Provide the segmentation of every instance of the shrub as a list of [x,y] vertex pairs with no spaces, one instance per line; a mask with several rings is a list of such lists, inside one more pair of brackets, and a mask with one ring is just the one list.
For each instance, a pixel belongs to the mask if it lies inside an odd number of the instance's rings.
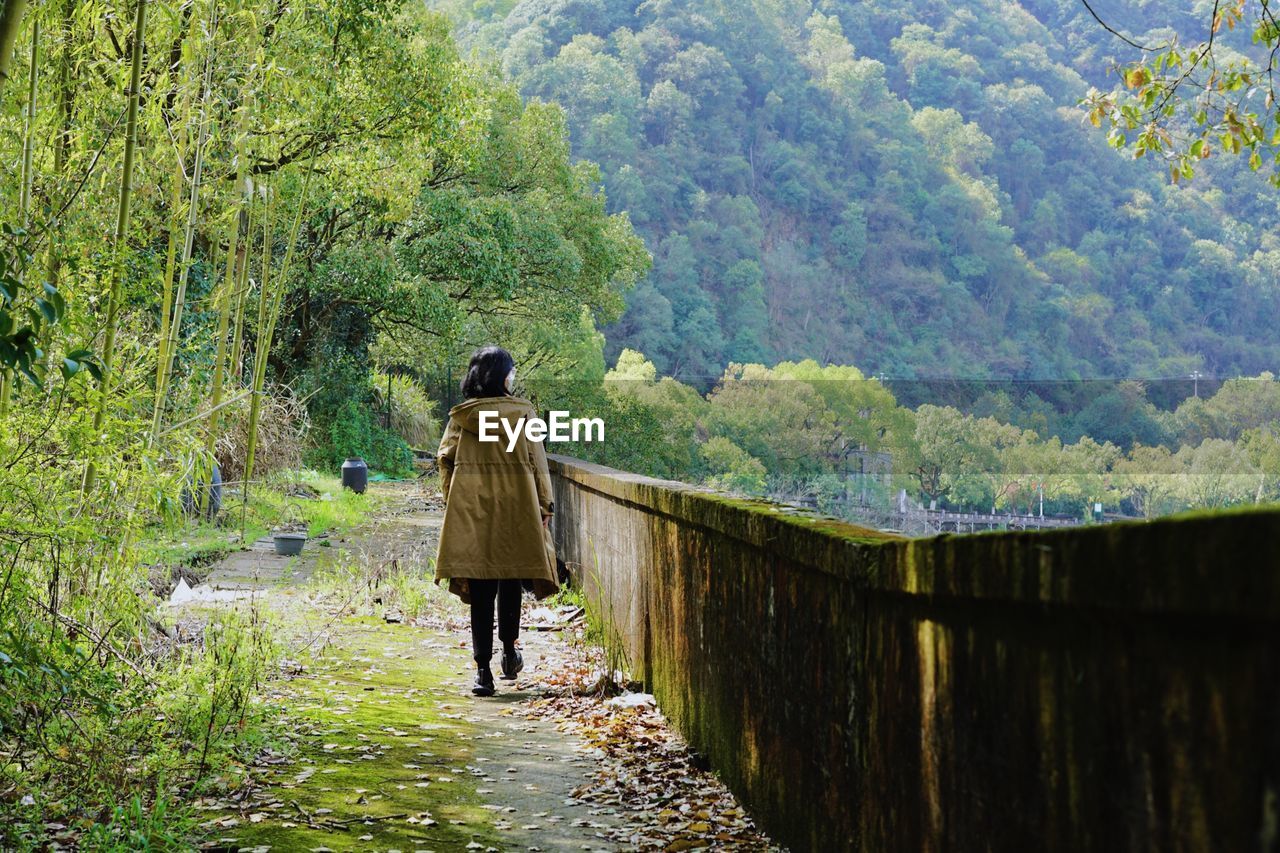
[[5,781],[11,794],[0,799],[0,849],[55,849],[60,830],[86,813],[96,816],[80,841],[80,850],[189,849],[183,838],[194,827],[187,802],[191,792],[216,783],[216,778],[263,740],[261,709],[253,700],[260,682],[276,663],[276,647],[269,628],[252,614],[224,613],[212,619],[195,642],[140,642],[147,604],[132,590],[101,588],[117,614],[126,594],[142,609],[96,629],[60,611],[55,616],[35,598],[43,584],[29,585],[24,581],[13,584],[0,599],[0,749],[6,756]]
[[370,468],[395,475],[412,473],[413,454],[408,444],[399,436],[385,428],[367,404],[350,398],[341,405],[329,424],[327,445],[317,447],[308,457],[308,463],[315,467],[329,469],[340,467],[345,458],[358,456],[364,459]]
[[311,389],[308,409],[313,427],[311,434],[314,444],[304,455],[303,463],[319,470],[331,472],[339,468],[346,457],[362,457],[371,468],[395,475],[412,473],[412,450],[402,437],[383,427],[370,386],[369,371],[361,359],[339,353],[327,361],[314,365],[303,378],[301,389]]
[[[254,468],[255,480],[274,472],[299,468],[302,463],[304,441],[310,426],[306,409],[286,386],[278,386],[264,392],[259,419]],[[218,438],[215,453],[223,482],[237,482],[243,479],[248,443],[250,399],[246,398],[222,410],[222,431]]]
[[386,395],[389,381],[391,392],[391,430],[414,448],[435,450],[439,443],[441,435],[440,422],[436,414],[437,405],[420,385],[411,378],[397,375],[391,376],[381,370],[370,374],[371,390],[378,409],[385,412],[387,407]]
[[766,470],[762,463],[727,438],[716,436],[704,443],[700,449],[700,453],[710,473],[707,482],[711,486],[733,492],[752,494],[763,494],[766,489]]

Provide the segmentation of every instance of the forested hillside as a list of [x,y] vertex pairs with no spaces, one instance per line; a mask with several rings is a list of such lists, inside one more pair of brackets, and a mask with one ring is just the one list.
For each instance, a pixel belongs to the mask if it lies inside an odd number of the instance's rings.
[[[1076,0],[923,4],[902,0],[797,2],[534,0],[523,2],[443,0],[465,48],[501,67],[526,95],[560,102],[568,112],[574,154],[600,163],[611,210],[626,210],[655,257],[652,272],[627,296],[627,311],[607,332],[607,358],[630,346],[653,359],[659,372],[706,386],[730,363],[812,358],[896,377],[1184,377],[1193,369],[1225,377],[1274,369],[1280,348],[1270,326],[1280,304],[1280,238],[1265,226],[1276,216],[1275,190],[1233,157],[1205,161],[1193,182],[1172,185],[1164,164],[1113,150],[1077,104],[1091,85],[1111,88],[1110,65],[1133,52],[1096,23]],[[1170,25],[1202,38],[1207,14],[1173,13],[1149,4],[1111,22],[1132,32]],[[1246,49],[1248,35],[1222,33]]]

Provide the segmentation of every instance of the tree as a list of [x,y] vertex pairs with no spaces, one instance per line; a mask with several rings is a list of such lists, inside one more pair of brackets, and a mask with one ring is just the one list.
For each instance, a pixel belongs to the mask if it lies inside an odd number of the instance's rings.
[[[1173,182],[1194,177],[1197,165],[1217,153],[1239,155],[1247,152],[1249,168],[1258,172],[1265,159],[1280,167],[1280,136],[1271,131],[1280,120],[1273,75],[1280,52],[1280,26],[1265,1],[1254,11],[1242,0],[1215,1],[1201,40],[1187,47],[1176,35],[1159,43],[1146,39],[1140,42],[1107,27],[1140,57],[1118,68],[1123,85],[1105,93],[1093,87],[1081,101],[1095,127],[1108,126],[1108,141],[1117,148],[1129,148],[1136,159],[1150,153],[1163,159]],[[1256,59],[1237,49],[1240,41],[1227,38],[1241,24],[1264,59]],[[1268,181],[1280,188],[1280,168],[1273,168]]]
[[793,495],[803,482],[824,470],[841,452],[840,431],[835,414],[811,382],[799,381],[787,375],[787,367],[777,371],[758,364],[731,364],[718,384],[708,396],[707,430],[710,434],[722,436],[764,465],[771,477],[773,490]]
[[1063,451],[1066,461],[1062,496],[1073,501],[1086,514],[1092,513],[1094,504],[1113,505],[1118,501],[1118,493],[1111,472],[1121,456],[1120,449],[1109,442],[1100,443],[1087,436],[1081,438],[1075,444],[1064,446]]
[[766,488],[767,471],[763,464],[722,435],[711,438],[700,447],[700,453],[709,473],[707,480],[708,485],[729,491],[755,495],[763,495]]
[[[1183,193],[1165,184],[1163,166],[1117,156],[1074,108],[1090,84],[1103,86],[1112,40],[1074,4],[1038,3],[1013,9],[967,2],[924,17],[901,0],[866,5],[837,0],[817,10],[780,5],[648,3],[629,11],[553,3],[465,5],[464,45],[508,61],[524,94],[564,103],[574,154],[600,163],[611,211],[625,209],[656,257],[651,273],[636,286],[618,323],[602,325],[610,360],[625,347],[642,349],[660,368],[706,390],[729,362],[815,359],[907,376],[946,373],[1000,377],[1147,377],[1186,374],[1192,361],[1221,375],[1253,375],[1278,363],[1280,348],[1260,318],[1280,310],[1280,292],[1269,286],[1267,236],[1257,217],[1272,203],[1228,168],[1216,168],[1204,192]],[[758,264],[759,277],[725,274],[741,262]],[[1195,17],[1171,8],[1167,15],[1181,31]],[[1205,251],[1184,259],[1185,248],[1200,240]],[[1143,31],[1141,15],[1124,21]]]
[[1185,469],[1181,479],[1180,495],[1191,507],[1219,508],[1247,501],[1254,497],[1259,485],[1260,473],[1245,451],[1228,440],[1210,438],[1196,446],[1184,445],[1175,456]]
[[1244,431],[1238,444],[1258,473],[1258,487],[1254,497],[1254,502],[1275,501],[1280,500],[1280,437],[1274,425]]
[[1175,511],[1180,505],[1180,495],[1182,491],[1183,461],[1176,458],[1167,447],[1161,446],[1150,447],[1138,445],[1132,448],[1127,456],[1117,462],[1115,468],[1121,492],[1127,498],[1138,513],[1148,519]]
[[946,498],[954,498],[962,503],[974,496],[974,478],[982,476],[984,457],[989,449],[981,447],[972,420],[955,408],[924,404],[915,411],[915,429],[895,463],[903,465],[918,485],[920,492],[931,505]]
[[1225,381],[1213,395],[1207,398],[1193,397],[1187,399],[1175,410],[1175,422],[1180,425],[1182,442],[1196,444],[1207,438],[1220,438],[1235,441],[1246,431],[1267,427],[1280,421],[1280,384],[1271,373],[1264,373],[1255,378],[1233,379]]

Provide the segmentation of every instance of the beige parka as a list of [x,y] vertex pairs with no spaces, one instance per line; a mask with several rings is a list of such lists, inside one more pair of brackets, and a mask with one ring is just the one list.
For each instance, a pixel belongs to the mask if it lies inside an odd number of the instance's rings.
[[[449,579],[449,591],[470,602],[468,578],[532,580],[536,598],[542,599],[558,590],[554,545],[549,528],[542,524],[543,517],[552,515],[555,501],[543,442],[527,440],[522,427],[511,451],[505,422],[514,430],[520,418],[536,418],[536,411],[528,399],[512,396],[471,398],[453,407],[437,453],[441,488],[447,504],[436,559],[435,580]],[[480,412],[496,411],[490,434],[498,436],[498,442],[480,442]]]

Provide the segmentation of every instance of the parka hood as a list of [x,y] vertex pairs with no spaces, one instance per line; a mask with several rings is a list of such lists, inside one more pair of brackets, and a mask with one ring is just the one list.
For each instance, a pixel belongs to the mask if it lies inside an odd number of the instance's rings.
[[497,411],[499,418],[513,422],[522,417],[530,417],[536,413],[532,403],[525,398],[513,396],[501,396],[499,397],[483,397],[469,399],[451,408],[449,415],[461,428],[468,432],[479,435],[479,415],[481,411]]

